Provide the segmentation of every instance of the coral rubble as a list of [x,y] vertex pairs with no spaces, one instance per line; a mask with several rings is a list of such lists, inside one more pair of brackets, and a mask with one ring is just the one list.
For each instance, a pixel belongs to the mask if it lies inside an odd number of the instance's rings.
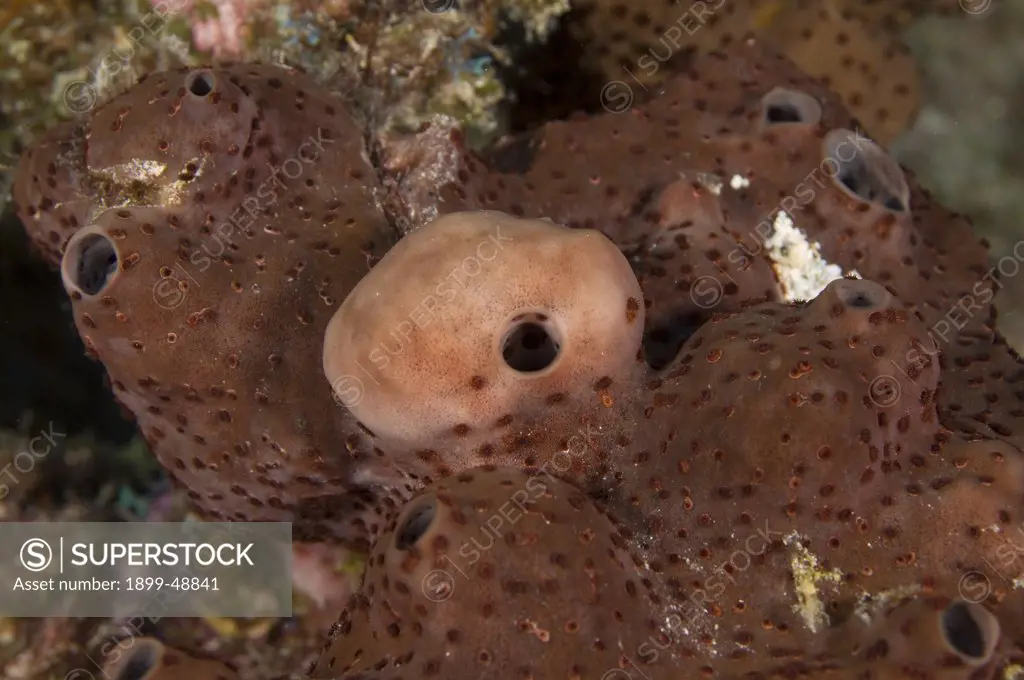
[[467,134],[481,145],[505,129],[504,110],[511,96],[498,69],[510,67],[511,57],[501,37],[514,30],[523,46],[540,44],[549,36],[558,18],[569,10],[569,0],[474,0],[458,3],[453,0],[333,0],[324,4],[305,0],[217,0],[213,2],[179,1],[179,13],[191,23],[196,50],[222,58],[284,64],[299,68],[343,91],[364,114],[374,119],[379,131],[416,129],[433,114],[457,116]]
[[752,39],[697,60],[652,100],[611,113],[556,122],[475,156],[448,119],[404,139],[377,137],[352,119],[344,104],[300,73],[270,66],[236,65],[156,73],[24,156],[15,189],[18,211],[43,256],[59,260],[78,328],[163,464],[212,518],[294,521],[301,537],[371,549],[361,590],[350,598],[312,671],[320,678],[421,677],[901,677],[995,677],[1021,663],[1024,573],[1006,539],[1022,519],[1021,364],[992,327],[995,275],[965,219],[942,208],[856,124],[834,93]]

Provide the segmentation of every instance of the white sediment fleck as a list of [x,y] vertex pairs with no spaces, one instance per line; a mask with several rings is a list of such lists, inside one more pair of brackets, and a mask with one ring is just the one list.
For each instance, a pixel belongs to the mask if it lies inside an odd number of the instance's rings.
[[826,571],[821,569],[819,559],[802,545],[800,536],[796,531],[783,538],[784,545],[791,547],[793,551],[790,562],[793,575],[794,589],[798,602],[792,608],[802,618],[809,631],[816,633],[824,628],[830,623],[818,589],[819,583],[840,583],[843,575],[841,570],[837,569]]
[[543,42],[557,24],[559,17],[571,10],[571,4],[569,0],[555,0],[550,2],[539,3],[510,3],[507,9],[512,19],[525,27],[530,42]]
[[[831,282],[844,277],[844,272],[839,266],[826,261],[820,253],[820,244],[809,240],[806,234],[796,226],[790,215],[780,209],[775,215],[772,225],[772,230],[765,242],[765,250],[780,281],[785,299],[790,302],[806,301],[814,298]],[[852,270],[845,275],[861,278],[858,272]]]
[[[696,179],[699,184],[703,186],[715,196],[720,196],[724,183],[722,178],[712,173],[706,173],[702,172],[696,174]],[[685,175],[680,175],[685,179]]]
[[97,174],[104,176],[118,183],[126,184],[133,181],[144,182],[151,181],[163,175],[167,170],[167,165],[158,161],[137,159],[132,159],[131,161],[99,170],[97,170]]
[[734,190],[738,190],[750,186],[750,181],[746,178],[740,175],[734,175],[730,181],[730,187]]
[[921,592],[922,588],[919,584],[912,584],[872,594],[864,591],[854,613],[865,623],[869,623],[879,611],[887,609],[891,604]]

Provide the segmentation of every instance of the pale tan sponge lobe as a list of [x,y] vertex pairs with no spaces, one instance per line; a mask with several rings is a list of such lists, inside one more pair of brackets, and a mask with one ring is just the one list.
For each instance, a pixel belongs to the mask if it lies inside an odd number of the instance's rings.
[[486,432],[506,414],[539,413],[551,399],[562,402],[585,393],[592,399],[592,385],[602,378],[625,379],[637,370],[643,330],[643,295],[627,260],[610,240],[597,231],[565,228],[547,220],[521,219],[489,210],[448,214],[404,238],[356,286],[327,326],[324,345],[324,371],[338,398],[377,436],[412,446],[428,443],[455,429],[467,437]]

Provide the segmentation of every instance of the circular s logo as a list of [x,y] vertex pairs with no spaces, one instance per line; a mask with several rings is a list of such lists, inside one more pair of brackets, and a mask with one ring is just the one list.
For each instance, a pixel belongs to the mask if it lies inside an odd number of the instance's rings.
[[629,85],[622,81],[615,80],[609,82],[604,85],[600,93],[600,101],[605,110],[611,113],[616,114],[622,113],[628,110],[632,107],[634,99],[633,92]]
[[96,680],[95,675],[85,669],[79,668],[71,671],[65,675],[64,680]]
[[982,602],[988,598],[992,590],[992,586],[990,581],[986,575],[977,571],[972,571],[963,575],[959,582],[958,589],[961,596],[964,600],[971,603],[978,604]]
[[34,538],[26,541],[22,546],[20,552],[20,560],[24,567],[30,571],[35,572],[39,572],[44,570],[51,564],[53,556],[52,550],[47,542],[38,538]]
[[333,393],[336,403],[351,409],[361,402],[365,389],[362,381],[354,376],[348,375],[343,375],[335,380],[332,384]]
[[454,592],[455,582],[453,577],[446,571],[440,569],[436,569],[427,573],[422,580],[422,589],[425,596],[431,601],[436,603],[440,603],[449,599]]

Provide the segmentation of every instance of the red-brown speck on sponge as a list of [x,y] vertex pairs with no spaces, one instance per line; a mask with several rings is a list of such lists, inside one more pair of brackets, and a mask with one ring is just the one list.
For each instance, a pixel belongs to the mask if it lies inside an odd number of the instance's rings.
[[1000,623],[984,607],[969,601],[923,596],[902,599],[884,606],[870,615],[862,613],[836,631],[835,653],[829,661],[821,664],[822,671],[828,666],[835,670],[831,674],[823,672],[821,677],[872,677],[884,680],[911,677],[930,677],[952,680],[1002,677],[1002,666],[1007,660],[1008,645],[1001,641]]
[[[210,69],[185,69],[150,75],[132,89],[101,106],[68,135],[85,137],[76,157],[66,159],[68,178],[55,191],[79,191],[78,177],[88,176],[91,205],[67,244],[61,266],[77,324],[89,351],[106,364],[117,398],[131,409],[158,458],[188,489],[192,499],[215,519],[295,521],[297,535],[331,537],[366,547],[374,528],[406,490],[399,488],[370,493],[366,486],[391,474],[324,388],[318,390],[321,335],[332,312],[396,237],[374,203],[375,172],[363,153],[362,132],[336,98],[305,76],[275,67],[239,65]],[[16,188],[23,213],[51,190],[38,187],[34,170],[53,143],[30,155]],[[48,220],[27,221],[37,241]],[[354,470],[379,473],[356,480]]]
[[[559,442],[544,438],[586,426],[615,426],[623,413],[612,405],[621,385],[635,385],[644,371],[638,360],[644,323],[641,290],[625,256],[604,236],[597,231],[573,230],[542,220],[523,220],[500,213],[478,212],[448,215],[403,238],[355,288],[328,325],[324,341],[324,374],[361,423],[374,432],[377,445],[405,463],[419,461],[441,465],[406,471],[426,473],[490,464],[530,467],[548,464]],[[571,461],[583,478],[597,469],[597,456]]]
[[[597,85],[617,81],[628,82],[640,97],[646,92],[653,94],[694,58],[714,50],[731,50],[751,33],[841,94],[845,104],[876,138],[888,143],[913,122],[920,103],[920,85],[917,66],[901,35],[911,20],[928,15],[943,15],[968,20],[971,15],[956,4],[931,0],[893,0],[886,2],[855,0],[830,0],[826,5],[816,0],[745,0],[741,2],[710,0],[679,5],[658,0],[572,0],[563,41],[583,54],[567,50],[589,72],[593,72]],[[540,105],[549,108],[563,104],[579,109],[581,97],[593,96],[593,91],[583,91],[574,70],[572,80],[564,81],[566,69],[557,62],[547,67],[541,81],[550,93]],[[738,68],[732,77],[757,77],[751,72]]]
[[[316,672],[321,677],[354,677],[592,677],[616,680],[652,636],[659,650],[646,678],[891,677],[912,666],[921,677],[1000,672],[1018,662],[1024,627],[1020,527],[1024,528],[1021,363],[993,328],[992,291],[997,282],[966,220],[936,205],[821,85],[751,41],[693,62],[656,97],[621,113],[557,122],[475,158],[447,120],[400,143],[370,144],[342,106],[300,75],[268,67],[237,66],[159,74],[101,108],[78,130],[89,142],[44,196],[35,176],[53,148],[31,153],[18,180],[19,209],[64,197],[92,199],[64,252],[62,270],[80,332],[111,374],[117,397],[131,408],[159,458],[214,518],[294,520],[299,534],[376,545],[363,588],[351,601]],[[437,607],[418,584],[492,519],[505,476],[553,488],[474,564],[474,576]],[[471,254],[468,284],[429,325],[412,312]],[[473,251],[483,223],[524,226],[506,264]],[[383,367],[359,362],[395,331],[408,343]],[[891,658],[851,631],[863,621],[893,649]],[[38,243],[49,239],[54,220],[28,218],[26,225]],[[550,646],[571,628],[591,631],[586,641]],[[922,641],[923,656],[906,661],[903,637]],[[302,147],[323,134],[323,156],[299,156]],[[274,167],[302,170],[278,188]],[[588,602],[590,578],[610,585]],[[672,616],[684,633],[671,637],[661,628]],[[225,222],[247,206],[254,212],[244,223]],[[589,527],[595,536],[580,548],[572,541]],[[562,561],[577,571],[557,579]],[[890,609],[906,596],[919,604]]]
[[[656,97],[620,112],[549,123],[536,132],[508,140],[486,154],[488,163],[463,151],[451,182],[437,190],[439,213],[473,209],[498,210],[526,218],[547,217],[559,224],[600,230],[623,248],[643,280],[652,309],[665,308],[657,316],[685,315],[695,296],[712,311],[733,310],[772,291],[759,278],[749,287],[733,270],[747,258],[763,259],[776,270],[794,268],[786,262],[784,235],[777,225],[780,212],[793,224],[786,229],[823,265],[829,264],[841,275],[851,271],[889,287],[913,310],[922,312],[927,326],[949,327],[946,315],[960,304],[968,310],[955,330],[987,332],[995,283],[989,271],[986,248],[972,235],[968,220],[935,204],[913,177],[865,135],[835,94],[753,40],[695,60],[684,73],[667,82]],[[661,230],[664,191],[682,178],[715,195],[705,200],[715,216],[720,210],[727,238],[719,233],[714,245],[704,238],[678,243],[679,255],[670,259],[666,247],[649,247]],[[444,142],[425,132],[423,144],[443,147],[422,157],[433,158],[459,148],[458,138]],[[706,279],[704,259],[722,265],[713,269],[714,284]],[[816,293],[794,289],[787,299],[808,299]]]
[[55,266],[59,264],[64,245],[73,233],[86,224],[92,210],[88,175],[84,167],[85,132],[73,123],[64,123],[51,129],[22,156],[18,165],[13,192],[14,206],[35,247],[49,263]]
[[379,540],[371,555],[362,591],[344,611],[312,675],[317,678],[349,677],[350,673],[388,668],[402,671],[402,677],[547,678],[617,677],[615,673],[636,667],[660,677],[685,677],[686,660],[668,648],[680,632],[667,627],[663,603],[652,585],[652,574],[628,553],[624,536],[579,490],[552,477],[487,466],[445,479],[415,498]]

